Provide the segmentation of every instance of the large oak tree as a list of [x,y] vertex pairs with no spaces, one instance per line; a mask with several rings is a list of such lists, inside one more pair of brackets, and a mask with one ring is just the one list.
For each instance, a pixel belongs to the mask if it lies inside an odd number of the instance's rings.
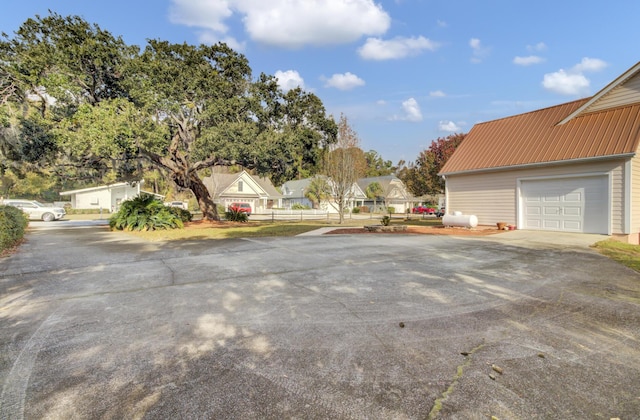
[[283,93],[274,77],[262,74],[254,82],[247,59],[224,44],[194,46],[153,40],[142,50],[77,17],[51,16],[27,20],[12,38],[4,33],[0,48],[0,115],[4,129],[0,134],[0,149],[13,152],[3,154],[4,160],[28,160],[23,152],[27,122],[40,141],[50,141],[46,162],[67,178],[86,177],[96,180],[122,180],[140,178],[144,162],[164,171],[178,187],[192,191],[207,219],[218,219],[216,206],[201,179],[202,171],[216,165],[240,165],[271,177],[275,182],[311,174],[317,169],[329,145],[336,141],[337,127],[315,95],[296,89]]

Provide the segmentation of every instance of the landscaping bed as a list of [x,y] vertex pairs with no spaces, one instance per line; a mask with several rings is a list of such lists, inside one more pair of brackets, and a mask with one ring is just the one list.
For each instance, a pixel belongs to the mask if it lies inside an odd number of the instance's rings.
[[[480,226],[471,229],[467,228],[436,226],[404,226],[405,230],[372,230],[366,229],[370,226],[359,228],[339,228],[326,233],[329,234],[373,234],[377,233],[394,234],[427,234],[450,235],[475,236],[482,236],[502,233],[494,227],[488,227]],[[391,225],[390,228],[399,227]]]

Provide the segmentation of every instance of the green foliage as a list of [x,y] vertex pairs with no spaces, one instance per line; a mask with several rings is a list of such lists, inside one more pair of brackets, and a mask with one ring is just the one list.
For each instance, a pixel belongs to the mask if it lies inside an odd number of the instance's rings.
[[609,240],[599,241],[592,246],[602,254],[640,273],[640,245],[635,245],[614,240],[610,239]]
[[118,212],[111,216],[109,223],[111,229],[120,230],[136,230],[141,231],[182,228],[184,225],[181,219],[173,209],[168,207],[151,195],[141,194],[140,196],[123,202]]
[[352,213],[354,214],[356,214],[360,213],[360,207],[355,207],[352,209]]
[[371,150],[364,153],[365,158],[367,163],[367,169],[366,167],[365,177],[374,177],[392,175],[395,169],[393,166],[392,161],[388,160],[385,161],[375,150]]
[[374,181],[369,184],[366,188],[365,193],[368,196],[366,197],[372,199],[376,200],[379,197],[383,196],[385,191],[384,190],[380,183],[376,181]]
[[310,183],[304,192],[305,197],[309,199],[313,203],[313,208],[318,208],[321,201],[329,199],[331,196],[331,187],[328,182],[326,177],[317,176],[312,179]]
[[388,215],[386,215],[381,218],[381,224],[384,226],[389,226],[391,221],[391,217]]
[[248,222],[249,217],[248,217],[247,213],[242,211],[231,209],[232,210],[227,210],[225,213],[225,217],[227,221],[240,222]]
[[391,206],[387,208],[388,213],[390,214],[394,214],[396,212],[395,207],[391,207]]
[[[283,92],[275,77],[262,74],[254,82],[247,58],[224,44],[206,45],[173,44],[162,40],[150,40],[142,51],[138,46],[128,46],[122,40],[76,16],[64,17],[51,12],[50,16],[29,19],[12,35],[0,34],[0,173],[11,164],[49,165],[52,175],[68,180],[110,182],[139,179],[146,164],[164,171],[179,190],[191,190],[205,219],[219,219],[214,202],[199,176],[202,171],[215,165],[239,165],[270,177],[277,185],[285,180],[306,177],[316,173],[329,147],[336,139],[337,127],[318,97],[299,88]],[[10,144],[11,157],[2,149]]]
[[46,171],[40,173],[34,172],[25,172],[20,168],[12,168],[6,170],[0,178],[0,196],[39,199],[48,202],[55,201],[59,198],[58,193],[59,189],[56,188],[55,177]]
[[25,231],[28,224],[28,219],[24,212],[15,207],[9,206],[0,206],[0,252],[1,252],[17,244],[24,236]]
[[183,223],[192,221],[193,216],[191,212],[182,208],[176,207],[169,207],[170,211],[172,211]]
[[311,208],[307,205],[305,205],[298,203],[294,203],[291,207],[292,210],[307,210]]

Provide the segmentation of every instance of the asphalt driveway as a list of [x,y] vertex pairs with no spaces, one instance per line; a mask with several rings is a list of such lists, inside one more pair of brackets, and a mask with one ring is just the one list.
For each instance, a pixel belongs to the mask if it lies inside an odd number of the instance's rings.
[[580,243],[511,232],[487,237],[376,235],[337,235],[241,240],[148,243],[95,226],[32,230],[18,253],[0,260],[0,419],[79,418],[258,418],[361,419],[443,418],[452,419],[531,419],[639,418],[640,412],[640,275],[601,256]]

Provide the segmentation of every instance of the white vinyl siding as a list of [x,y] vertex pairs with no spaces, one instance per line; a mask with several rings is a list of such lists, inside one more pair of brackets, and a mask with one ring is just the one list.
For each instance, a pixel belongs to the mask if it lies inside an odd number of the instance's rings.
[[475,175],[459,175],[447,177],[447,205],[446,210],[450,215],[457,210],[467,215],[476,215],[479,224],[494,224],[500,221],[515,224],[516,192],[516,179],[507,172],[494,172]]
[[631,234],[637,234],[640,230],[640,157],[637,156],[632,159],[631,172],[631,227],[630,225]]
[[586,109],[584,113],[594,112],[640,102],[640,73],[629,80],[613,89]]
[[575,175],[586,175],[592,173],[609,173],[611,181],[610,191],[611,227],[612,233],[622,233],[624,225],[624,188],[622,184],[624,179],[623,172],[624,160],[613,160],[590,163],[558,165],[508,171],[500,171],[471,174],[448,175],[447,180],[447,212],[460,211],[465,214],[478,216],[478,223],[482,225],[494,225],[498,222],[505,222],[511,224],[517,224],[518,199],[517,195],[518,180],[530,178]]

